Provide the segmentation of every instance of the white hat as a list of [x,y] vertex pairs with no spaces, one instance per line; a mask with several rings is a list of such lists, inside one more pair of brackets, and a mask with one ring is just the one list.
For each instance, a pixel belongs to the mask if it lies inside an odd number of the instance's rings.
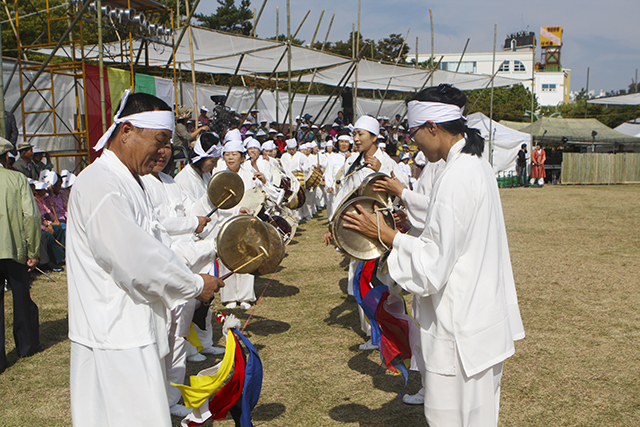
[[300,126],[301,128],[305,127],[308,127],[308,124],[304,123],[303,122]]
[[318,129],[318,126],[314,124],[311,126],[311,129]]
[[387,148],[386,147],[386,143],[382,142],[378,144],[378,148],[383,149]]
[[363,115],[358,119],[354,125],[354,129],[360,129],[365,130],[377,136],[380,130],[380,125],[374,117],[366,115]]
[[293,139],[290,139],[286,140],[286,145],[288,149],[291,148],[296,148],[298,145],[296,140],[292,138]]
[[276,137],[284,137],[284,134],[279,132],[280,133],[277,133]]
[[36,181],[34,182],[35,188],[35,190],[45,190],[49,188],[52,185],[47,182],[40,181]]
[[65,177],[71,173],[67,170],[65,169],[61,171],[60,174],[61,177]]
[[46,151],[42,149],[37,146],[33,146],[33,154],[44,153],[46,153]]
[[269,135],[271,133],[277,133],[278,131],[276,129],[272,128],[271,127],[268,131]]
[[202,111],[204,111],[208,113],[210,112],[206,106],[201,106],[200,109]]
[[259,129],[257,133],[256,132],[256,136],[267,136],[267,133],[263,131],[265,130]]
[[224,142],[225,146],[228,142],[233,141],[237,141],[242,142],[242,137],[240,132],[237,128],[232,130],[228,131],[225,136],[223,144]]
[[273,141],[272,140],[268,140],[262,144],[262,150],[272,150],[276,148],[276,147]]
[[249,121],[245,121],[243,124],[243,126],[249,126],[253,124],[253,123]]
[[295,120],[301,120],[300,114],[299,116],[298,114],[295,118]]
[[62,186],[63,190],[64,189],[68,188],[74,185],[76,179],[76,175],[72,173],[68,173],[63,179]]
[[260,123],[266,123],[269,121],[265,118],[264,117],[261,121],[260,119]]
[[247,149],[252,148],[256,148],[261,149],[261,146],[259,142],[254,138],[250,137],[246,139],[245,138],[244,144]]
[[411,157],[412,156],[408,153],[404,153],[400,158],[401,162],[402,161],[406,159],[410,159]]
[[243,153],[246,151],[241,141],[239,140],[231,140],[225,144],[222,150],[222,153],[232,152],[236,152]]
[[332,127],[341,127],[339,126],[341,125],[336,122],[335,121],[332,125]]
[[327,142],[326,140],[324,147],[326,148],[330,146],[335,148],[334,145],[334,144],[333,140],[328,140]]
[[352,140],[351,136],[347,135],[340,135],[338,138],[339,141],[344,140],[351,142]]

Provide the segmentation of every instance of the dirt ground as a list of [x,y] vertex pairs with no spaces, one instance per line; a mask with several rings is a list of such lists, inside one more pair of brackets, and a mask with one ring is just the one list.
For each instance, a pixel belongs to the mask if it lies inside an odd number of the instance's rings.
[[[516,344],[516,354],[505,363],[502,385],[500,426],[640,426],[640,185],[628,186],[548,186],[538,189],[500,189],[520,306],[527,336]],[[356,302],[346,294],[347,260],[332,247],[323,247],[320,239],[326,228],[326,218],[322,215],[301,226],[280,269],[273,276],[256,279],[256,296],[261,296],[244,334],[254,343],[264,363],[264,382],[261,397],[253,415],[254,426],[426,426],[421,407],[406,406],[396,398],[403,386],[403,377],[391,375],[382,368],[378,351],[359,352],[358,346],[366,340],[360,329]],[[0,377],[0,426],[70,426],[68,381],[69,347],[67,336],[66,274],[55,273],[56,284],[41,276],[34,281],[31,294],[40,308],[41,336],[45,350],[27,359],[17,359],[12,336],[12,295],[6,292],[4,302],[7,353],[11,365]],[[221,358],[209,356],[207,362],[188,364],[189,375],[218,362]],[[412,374],[406,391],[413,394],[421,387],[418,375]],[[244,323],[251,313],[237,309],[233,311]],[[234,421],[227,419],[214,424],[231,427]],[[215,324],[215,339],[220,339],[220,326]]]

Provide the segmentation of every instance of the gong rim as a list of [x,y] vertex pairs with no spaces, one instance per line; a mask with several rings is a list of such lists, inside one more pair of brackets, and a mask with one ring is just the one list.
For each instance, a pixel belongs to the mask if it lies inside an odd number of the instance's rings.
[[382,203],[386,206],[390,206],[391,202],[391,196],[386,192],[377,192],[373,190],[372,184],[377,181],[385,178],[390,176],[386,174],[381,172],[376,172],[369,175],[364,179],[359,188],[358,195],[364,197],[370,197],[375,199]]
[[285,251],[285,246],[281,235],[274,226],[268,223],[264,223],[268,233],[269,246],[267,249],[268,255],[262,262],[255,273],[261,275],[269,274],[274,272],[283,260]]
[[[224,210],[232,208],[239,204],[244,195],[244,184],[241,177],[235,172],[228,170],[220,171],[213,175],[208,184],[207,189],[207,195],[211,203],[219,209]],[[229,190],[233,191],[234,195],[225,200],[229,194]]]
[[[336,214],[336,220],[333,225],[334,237],[337,246],[349,257],[359,261],[366,261],[378,258],[384,254],[388,249],[376,238],[372,238],[365,236],[357,231],[343,227],[346,222],[342,217],[343,213],[355,211],[355,204],[359,204],[368,212],[373,212],[373,205],[385,207],[377,198],[362,196],[353,199],[345,203],[341,206]],[[387,225],[395,229],[395,222],[391,213],[388,211],[383,212],[383,218]]]

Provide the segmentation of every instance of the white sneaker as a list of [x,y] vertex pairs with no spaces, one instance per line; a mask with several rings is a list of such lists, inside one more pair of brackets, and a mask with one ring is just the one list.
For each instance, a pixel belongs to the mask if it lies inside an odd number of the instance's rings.
[[237,303],[235,302],[230,302],[225,305],[225,307],[228,309],[235,309],[237,307]]
[[251,304],[247,302],[241,302],[240,307],[241,309],[245,310],[245,311],[250,309],[251,308]]
[[424,403],[424,392],[425,392],[424,388],[421,388],[419,392],[413,395],[404,394],[403,399],[402,399],[405,404],[414,405],[423,405]]
[[359,349],[362,350],[377,350],[378,348],[379,347],[373,344],[371,339],[370,338],[367,342],[359,346]]
[[202,354],[198,353],[194,355],[187,357],[187,361],[192,362],[202,362],[207,360],[206,356],[205,356]]
[[215,355],[221,355],[225,354],[225,348],[221,347],[213,346],[207,348],[200,351],[200,353],[204,354]]
[[170,407],[170,412],[172,416],[183,418],[190,414],[192,410],[183,405],[177,404],[174,405]]

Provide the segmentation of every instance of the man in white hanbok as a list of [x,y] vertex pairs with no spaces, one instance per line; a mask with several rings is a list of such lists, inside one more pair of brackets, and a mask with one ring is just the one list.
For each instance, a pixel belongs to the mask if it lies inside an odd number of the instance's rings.
[[430,427],[451,426],[497,426],[499,413],[500,385],[504,360],[514,354],[514,340],[525,338],[519,311],[500,199],[494,173],[488,162],[481,158],[484,142],[477,130],[468,128],[462,113],[466,100],[464,93],[446,84],[421,91],[408,104],[411,135],[431,163],[443,158],[447,164],[434,185],[423,232],[419,238],[399,233],[383,224],[378,227],[375,215],[361,209],[345,215],[348,227],[380,240],[392,249],[388,258],[389,274],[398,285],[420,297],[420,320],[422,353],[426,367],[424,412]]
[[71,411],[74,426],[171,426],[163,359],[168,352],[166,311],[195,298],[207,303],[224,283],[213,276],[193,274],[176,254],[159,240],[157,223],[140,177],[151,172],[173,131],[174,119],[172,111],[161,99],[139,92],[128,97],[127,91],[114,118],[113,124],[94,148],[99,151],[109,142],[101,157],[88,167],[78,176],[70,195],[67,228],[67,252],[69,311],[69,337],[71,341],[70,378]]

